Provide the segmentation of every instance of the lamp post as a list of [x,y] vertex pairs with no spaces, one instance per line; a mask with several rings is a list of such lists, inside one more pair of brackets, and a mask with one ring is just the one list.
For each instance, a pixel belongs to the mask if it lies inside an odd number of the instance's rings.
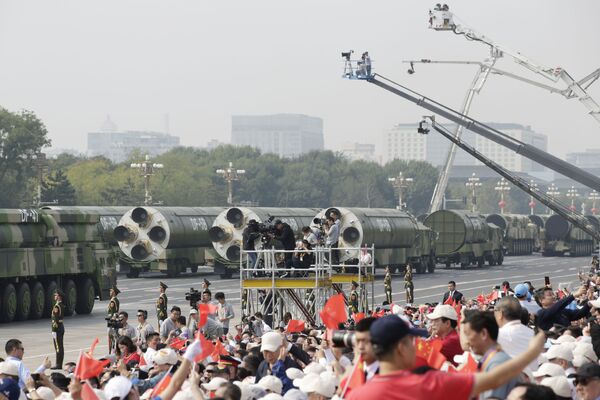
[[504,214],[504,210],[506,203],[504,199],[504,193],[511,190],[508,180],[507,182],[503,176],[497,183],[497,186],[493,189],[500,192],[501,201],[498,204],[500,208],[501,214]]
[[476,188],[482,186],[482,183],[480,182],[480,178],[476,177],[476,175],[474,171],[471,176],[471,178],[470,176],[465,184],[465,185],[471,192],[472,211],[476,213],[476,206],[477,202],[476,197]]
[[[555,197],[560,195],[560,191],[559,191],[557,186],[553,183],[551,183],[546,192],[546,195],[550,196],[553,199],[555,199]],[[550,209],[549,210],[549,211],[551,215],[554,214],[554,211]]]
[[578,190],[573,186],[572,185],[570,189],[568,189],[566,196],[571,199],[571,204],[569,208],[570,208],[571,212],[576,212],[575,199],[580,196],[579,195]]
[[232,162],[229,162],[228,168],[224,169],[217,169],[216,173],[223,176],[223,178],[227,181],[228,185],[228,196],[227,201],[228,205],[233,206],[233,181],[239,180],[239,176],[245,174],[247,171],[240,169],[235,169]]
[[599,211],[598,210],[596,207],[596,201],[599,200],[600,200],[600,194],[595,190],[594,190],[589,194],[588,199],[592,201],[592,207],[591,211],[593,215],[597,215],[595,214]]
[[388,178],[388,181],[393,183],[392,184],[398,194],[398,203],[397,210],[402,210],[407,206],[403,202],[403,190],[407,188],[409,184],[413,182],[413,178],[404,177],[402,172],[400,171],[397,177]]
[[152,196],[150,190],[150,177],[154,175],[156,171],[163,168],[163,164],[157,163],[152,163],[150,159],[149,155],[145,155],[145,160],[141,163],[131,163],[130,166],[132,168],[139,169],[141,175],[144,179],[144,186],[145,192],[144,201],[144,205],[148,206],[152,204]]
[[[532,215],[534,214],[534,210],[536,206],[536,203],[534,199],[533,195],[530,195],[530,200],[528,204],[530,209],[530,215]],[[538,191],[538,186],[532,178],[530,181],[530,188],[534,191]]]

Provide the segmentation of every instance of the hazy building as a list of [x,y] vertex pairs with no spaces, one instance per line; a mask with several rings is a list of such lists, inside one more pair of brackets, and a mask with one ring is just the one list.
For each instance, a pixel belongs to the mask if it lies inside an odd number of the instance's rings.
[[180,138],[163,133],[147,131],[127,131],[119,132],[116,125],[107,117],[99,132],[92,132],[88,133],[87,155],[91,157],[98,156],[103,156],[116,163],[124,161],[134,150],[138,150],[145,154],[152,156],[160,155],[180,145]]
[[346,142],[342,144],[340,151],[346,158],[353,160],[376,161],[375,150],[375,144],[354,143]]
[[[397,124],[386,134],[387,156],[388,162],[394,159],[415,160],[424,160],[438,167],[444,165],[450,148],[451,142],[436,131],[432,129],[428,135],[417,134],[417,124]],[[512,171],[523,172],[540,172],[545,170],[543,166],[517,154],[513,151],[472,132],[464,129],[461,139],[471,145],[489,158]],[[525,143],[530,144],[542,150],[547,152],[547,136],[533,131],[529,126],[509,123],[486,123],[491,127],[500,131],[507,135]],[[453,165],[460,166],[466,166],[483,165],[473,157],[461,149],[457,149]],[[454,134],[456,128],[456,124],[448,124],[444,127]]]
[[241,116],[232,116],[231,144],[241,146],[247,145],[258,149],[263,153],[272,153],[284,157],[296,157],[311,151],[324,149],[323,122],[321,118],[298,114],[277,114],[273,115]]
[[578,152],[570,153],[566,155],[566,161],[580,168],[585,169],[596,169],[600,168],[600,149],[587,149],[583,152]]

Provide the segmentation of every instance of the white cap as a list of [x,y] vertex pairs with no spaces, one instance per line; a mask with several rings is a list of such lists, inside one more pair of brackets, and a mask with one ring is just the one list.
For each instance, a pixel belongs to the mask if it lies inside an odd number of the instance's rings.
[[598,357],[595,352],[591,343],[582,342],[578,342],[573,351],[574,358],[581,356],[589,360],[587,362],[598,362]]
[[261,351],[265,351],[265,350],[269,351],[274,352],[278,351],[281,346],[283,342],[283,339],[280,333],[272,331],[271,332],[267,332],[262,335],[261,340]]
[[19,368],[17,364],[13,362],[9,361],[3,361],[5,362],[0,362],[0,374],[3,374],[18,377],[19,375]]
[[287,377],[292,380],[301,378],[304,376],[304,372],[302,372],[302,370],[295,368],[288,368],[285,372]]
[[261,400],[283,400],[283,396],[282,396],[279,394],[273,393],[269,393],[261,398]]
[[161,365],[168,364],[173,365],[177,364],[178,359],[177,355],[173,349],[169,348],[164,348],[153,354],[152,360],[154,364]]
[[204,388],[209,391],[215,391],[223,384],[229,382],[225,379],[220,377],[214,377],[216,378],[212,378],[210,382],[200,385]]
[[557,358],[565,360],[569,362],[573,360],[573,353],[571,349],[564,344],[556,345],[551,346],[545,354],[547,359],[550,361]]
[[123,400],[129,393],[132,387],[132,382],[128,379],[122,376],[115,376],[109,380],[104,388],[104,393],[107,399],[120,398],[118,399]]
[[191,315],[196,314],[199,312],[195,309],[193,308],[191,310],[190,308],[189,314]]
[[50,388],[43,386],[41,386],[36,389],[36,393],[44,400],[54,400],[55,396],[53,392]]
[[328,398],[332,397],[335,393],[335,389],[336,389],[334,381],[327,376],[310,373],[311,374],[306,374],[303,378],[294,380],[293,384],[297,387],[303,392],[308,394],[313,393],[319,394]]
[[395,304],[392,306],[391,312],[392,310],[392,314],[397,315],[404,315],[405,311],[405,309],[399,305]]
[[441,318],[445,318],[453,320],[458,320],[458,316],[456,310],[452,306],[445,304],[439,304],[435,307],[434,311],[426,316],[427,318],[432,320]]
[[550,387],[554,393],[558,396],[568,398],[572,398],[572,393],[570,385],[568,379],[564,376],[557,376],[553,377],[548,377],[543,379],[540,384],[544,386]]
[[550,339],[551,343],[554,344],[558,344],[567,343],[576,342],[576,340],[573,336],[569,335],[565,335],[563,334],[557,339]]
[[600,308],[600,299],[595,299],[597,300],[588,301],[588,302],[592,307],[596,308]]
[[280,394],[282,393],[283,385],[282,381],[278,378],[272,375],[267,375],[260,379],[260,381],[256,384],[266,390],[270,391],[274,393]]
[[284,400],[308,400],[307,394],[295,388],[292,388],[286,392],[284,396],[283,395]]
[[552,363],[548,362],[544,362],[546,363],[541,364],[537,371],[533,371],[532,375],[537,378],[547,376],[553,377],[558,376],[565,376],[565,371],[562,367],[557,364]]
[[312,362],[305,367],[303,371],[304,375],[312,373],[317,375],[322,373],[326,371],[326,368],[324,367],[320,364],[316,362]]

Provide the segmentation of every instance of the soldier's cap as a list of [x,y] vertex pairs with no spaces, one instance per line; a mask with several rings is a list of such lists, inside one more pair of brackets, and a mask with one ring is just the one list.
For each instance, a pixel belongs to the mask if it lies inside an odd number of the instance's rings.
[[121,291],[116,287],[118,286],[114,285],[113,284],[112,289],[115,293],[115,294],[119,294]]
[[205,278],[204,277],[203,282],[207,287],[211,285],[211,282],[209,281]]
[[57,288],[55,292],[57,294],[62,298],[64,299],[65,297],[65,293],[61,289]]
[[238,366],[243,361],[239,359],[229,355],[220,355],[219,358],[218,367],[222,369],[222,366]]
[[166,289],[168,288],[168,284],[167,286],[164,282],[160,281],[159,284],[161,288]]
[[248,221],[248,225],[253,225],[258,224],[258,223],[255,219],[251,219]]
[[375,320],[370,328],[371,343],[384,347],[400,341],[404,337],[408,335],[426,337],[429,335],[425,329],[417,329],[412,327],[405,321],[396,315],[388,315]]
[[351,284],[352,286],[356,286],[357,288],[358,284],[356,281],[352,280]]

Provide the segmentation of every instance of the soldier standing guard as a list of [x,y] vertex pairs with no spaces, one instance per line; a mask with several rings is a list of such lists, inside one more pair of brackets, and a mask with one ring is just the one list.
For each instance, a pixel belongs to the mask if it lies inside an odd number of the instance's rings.
[[358,307],[359,309],[359,303],[358,286],[359,286],[357,282],[353,281],[352,280],[351,287],[350,298],[348,303],[349,311],[350,314],[359,312]]
[[[118,316],[120,305],[119,300],[116,296],[121,292],[115,285],[109,290],[110,297],[109,303],[107,309],[107,319],[116,319]],[[108,339],[109,353],[110,355],[114,347],[116,347],[116,343],[117,331],[113,328],[108,328]]]
[[414,287],[412,279],[412,267],[409,263],[406,266],[405,274],[404,278],[405,284],[404,283],[406,294],[406,303],[411,305],[414,301]]
[[594,255],[592,258],[590,272],[595,274],[599,272],[600,263],[597,255]]
[[389,266],[386,266],[385,271],[386,272],[384,280],[384,289],[386,297],[388,304],[392,304],[393,303],[392,298],[392,278]]
[[54,296],[55,303],[52,309],[51,318],[51,328],[56,356],[56,364],[51,369],[62,369],[62,367],[64,356],[64,344],[63,340],[64,336],[64,326],[63,322],[64,314],[64,306],[62,302],[65,295],[60,289],[57,289]]
[[162,323],[167,317],[167,310],[168,304],[167,306],[168,301],[166,293],[167,285],[161,281],[159,284],[159,288],[160,294],[156,302],[156,307],[158,322],[159,330]]

